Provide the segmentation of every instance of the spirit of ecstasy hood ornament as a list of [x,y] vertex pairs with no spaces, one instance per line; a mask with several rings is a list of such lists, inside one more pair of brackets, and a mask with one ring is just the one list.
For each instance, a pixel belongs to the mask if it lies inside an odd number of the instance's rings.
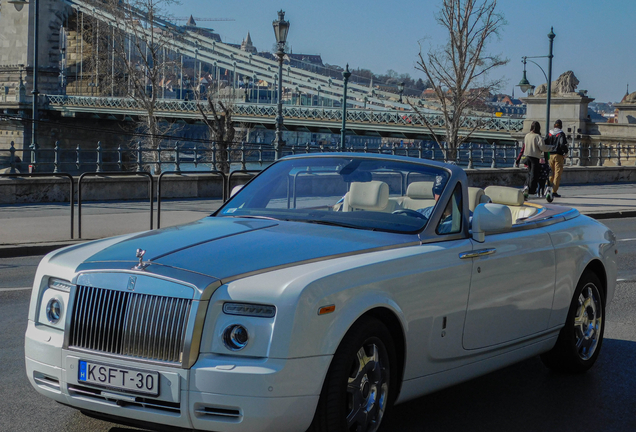
[[143,262],[143,258],[146,252],[145,250],[141,249],[137,249],[136,253],[136,257],[139,259],[139,263],[134,267],[133,268],[138,270],[142,270],[146,268],[149,264],[150,263],[145,263]]

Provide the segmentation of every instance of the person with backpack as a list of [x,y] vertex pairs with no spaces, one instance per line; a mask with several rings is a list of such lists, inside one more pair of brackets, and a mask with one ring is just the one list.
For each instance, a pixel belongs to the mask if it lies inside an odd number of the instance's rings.
[[557,193],[563,171],[565,156],[568,154],[569,150],[566,136],[562,129],[562,121],[559,119],[554,122],[554,129],[550,131],[548,143],[552,148],[549,161],[551,172],[549,181],[550,180],[554,197],[561,197],[561,195]]

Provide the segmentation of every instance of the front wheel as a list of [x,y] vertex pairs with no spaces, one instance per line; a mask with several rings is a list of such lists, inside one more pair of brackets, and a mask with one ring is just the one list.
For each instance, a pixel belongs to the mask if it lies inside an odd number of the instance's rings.
[[318,432],[344,432],[348,431],[365,432],[373,432],[377,430],[386,411],[393,402],[397,385],[396,380],[396,358],[391,337],[385,326],[375,318],[363,318],[350,329],[343,339],[335,354],[324,383],[315,416],[309,431]]
[[552,203],[554,198],[552,192],[548,192],[546,195],[546,199],[548,203]]
[[602,294],[601,283],[595,274],[587,272],[582,275],[575,291],[566,322],[559,335],[557,342],[552,350],[540,356],[546,366],[556,371],[568,373],[581,373],[590,369],[594,364],[600,352],[604,333],[604,323],[605,301]]

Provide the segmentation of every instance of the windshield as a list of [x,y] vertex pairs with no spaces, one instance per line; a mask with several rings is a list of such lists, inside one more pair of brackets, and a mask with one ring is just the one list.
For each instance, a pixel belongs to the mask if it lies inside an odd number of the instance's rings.
[[266,170],[224,204],[214,216],[221,217],[251,217],[334,225],[362,229],[409,233],[418,232],[425,227],[436,203],[448,182],[450,173],[442,168],[403,161],[344,156],[284,159]]

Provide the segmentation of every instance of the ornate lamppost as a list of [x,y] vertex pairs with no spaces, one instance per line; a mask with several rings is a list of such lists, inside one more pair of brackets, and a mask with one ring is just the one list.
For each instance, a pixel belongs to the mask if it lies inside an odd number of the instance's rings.
[[250,77],[248,76],[244,76],[243,80],[244,82],[244,102],[246,102],[246,103],[250,101],[249,95],[249,91]]
[[400,82],[398,85],[399,97],[399,103],[403,103],[403,98],[402,98],[404,90],[405,83],[404,82]]
[[[526,76],[526,64],[528,61],[536,65],[542,71],[547,82],[546,120],[546,137],[549,132],[550,124],[551,87],[552,68],[553,50],[553,42],[556,35],[554,34],[552,26],[550,33],[547,35],[549,39],[549,56],[525,56],[521,58],[524,65],[523,76],[518,85],[522,92],[532,95],[535,87],[530,84]],[[532,60],[527,60],[533,58],[548,58],[548,72],[547,76],[542,67],[537,63]]]
[[278,96],[275,137],[273,142],[275,153],[275,160],[278,160],[282,155],[282,150],[285,145],[282,136],[283,119],[282,102],[282,84],[283,64],[285,53],[284,51],[287,37],[290,25],[289,21],[284,21],[285,12],[281,10],[278,13],[278,20],[273,21],[273,27],[277,44],[277,50],[276,55],[278,58],[279,65],[278,78]]
[[345,149],[345,141],[346,119],[347,92],[347,87],[348,81],[351,75],[351,73],[348,68],[348,64],[347,63],[345,71],[342,72],[344,83],[343,95],[342,108],[342,124],[340,146],[340,150],[342,153]]

